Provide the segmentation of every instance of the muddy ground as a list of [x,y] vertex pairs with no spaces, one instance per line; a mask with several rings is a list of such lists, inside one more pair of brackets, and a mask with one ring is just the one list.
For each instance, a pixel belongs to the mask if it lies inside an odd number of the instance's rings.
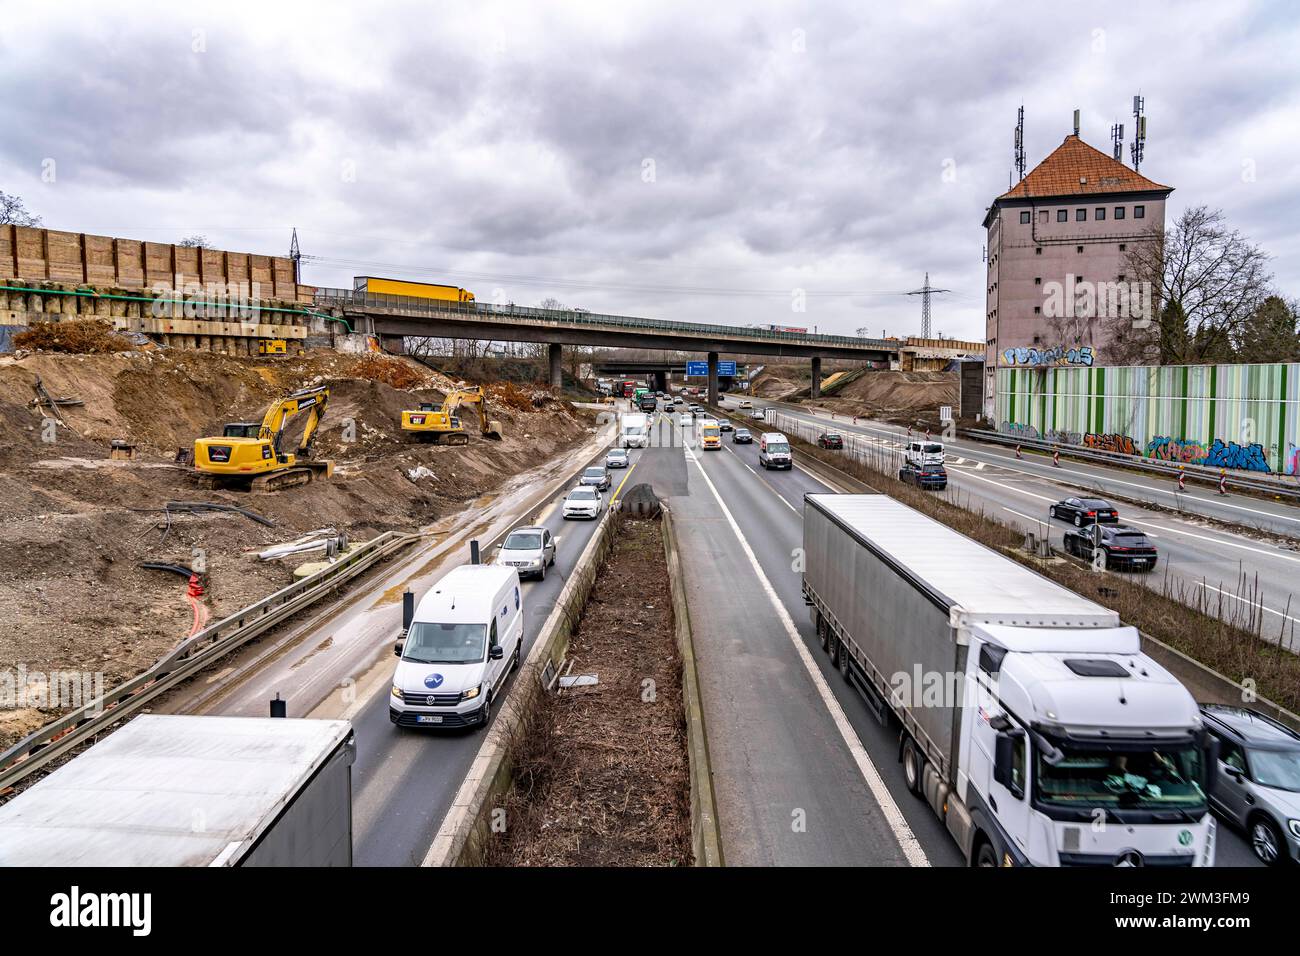
[[487,863],[505,866],[674,866],[691,864],[689,777],[681,686],[681,659],[677,652],[665,555],[659,521],[625,519],[615,531],[615,543],[601,570],[569,650],[572,675],[596,674],[599,684],[565,690],[558,696],[541,695],[532,730],[520,744],[513,785],[504,800],[506,830],[489,844]]
[[[842,389],[814,401],[807,397],[810,383],[810,368],[805,363],[797,365],[767,365],[756,380],[753,394],[764,398],[791,401],[845,415],[864,417],[906,426],[939,427],[938,410],[943,405],[956,407],[958,403],[958,377],[956,372],[918,372],[883,370],[867,371],[846,384]],[[831,369],[824,369],[824,378],[832,374]]]
[[[204,352],[157,349],[105,355],[34,354],[0,357],[0,675],[24,667],[30,683],[55,670],[102,673],[105,688],[140,673],[183,638],[194,624],[184,577],[140,568],[142,560],[190,563],[201,548],[209,568],[205,608],[216,619],[291,583],[293,566],[312,557],[263,564],[248,552],[331,526],[360,541],[387,530],[425,525],[500,486],[503,480],[579,443],[594,425],[588,413],[514,386],[492,386],[491,417],[501,421],[505,437],[498,443],[473,434],[467,447],[446,447],[410,443],[400,432],[400,410],[442,397],[456,382],[404,359],[314,351],[303,357],[239,358]],[[337,462],[334,479],[269,494],[201,489],[189,464],[176,464],[176,454],[201,436],[219,434],[225,421],[258,420],[269,403],[292,389],[327,382],[332,394],[314,454]],[[223,502],[247,507],[275,522],[271,528],[230,513],[166,518],[155,509],[172,500]],[[0,748],[54,717],[61,708],[0,706]],[[49,425],[30,403],[37,376],[52,396],[77,398],[85,404],[62,409],[67,425]],[[109,441],[120,438],[137,444],[136,461],[110,461]],[[408,389],[396,389],[374,377],[415,381]]]

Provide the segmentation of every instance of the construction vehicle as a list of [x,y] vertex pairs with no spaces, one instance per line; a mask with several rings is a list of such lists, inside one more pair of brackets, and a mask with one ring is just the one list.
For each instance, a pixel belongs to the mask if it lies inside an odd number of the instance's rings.
[[[313,460],[308,457],[329,400],[329,387],[318,386],[294,392],[271,405],[260,422],[231,422],[224,426],[222,436],[196,439],[194,449],[194,465],[201,478],[211,483],[248,484],[251,491],[272,491],[307,483],[319,477],[331,477],[334,462]],[[286,451],[283,445],[286,439],[285,430],[290,420],[303,413],[310,414],[299,445],[295,452]]]
[[261,339],[258,343],[258,349],[259,355],[287,355],[287,344],[286,340],[278,339]]
[[421,298],[463,303],[473,303],[475,298],[472,292],[456,286],[391,279],[367,276],[354,277],[354,291],[366,295],[388,295]]
[[417,410],[403,410],[401,425],[403,431],[411,433],[417,440],[430,441],[436,444],[463,445],[468,444],[469,436],[456,411],[462,405],[471,405],[475,407],[479,422],[480,433],[483,437],[499,440],[502,436],[499,422],[488,419],[486,411],[486,397],[481,385],[470,388],[458,388],[449,393],[442,404],[422,403]]

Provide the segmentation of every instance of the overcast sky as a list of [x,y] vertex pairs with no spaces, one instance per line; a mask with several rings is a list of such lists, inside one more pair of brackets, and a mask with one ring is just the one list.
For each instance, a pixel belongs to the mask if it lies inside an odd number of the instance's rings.
[[[549,296],[585,309],[677,319],[815,326],[822,332],[917,333],[921,303],[898,294],[930,280],[953,293],[934,300],[935,328],[950,336],[983,339],[985,207],[1008,186],[1016,108],[1024,103],[1030,167],[1062,142],[1079,107],[1084,139],[1107,152],[1113,121],[1132,129],[1131,96],[1145,95],[1150,128],[1143,174],[1172,187],[1171,217],[1188,205],[1209,204],[1272,253],[1279,288],[1300,296],[1300,56],[1299,16],[1288,3],[895,4],[722,2],[310,3],[0,2],[0,190],[19,194],[50,228],[162,241],[203,233],[215,247],[283,255],[296,225],[304,253],[335,261],[306,263],[305,282],[349,286],[353,275],[375,274],[450,281],[488,298],[531,304]],[[806,311],[796,312],[795,289],[806,289]]]

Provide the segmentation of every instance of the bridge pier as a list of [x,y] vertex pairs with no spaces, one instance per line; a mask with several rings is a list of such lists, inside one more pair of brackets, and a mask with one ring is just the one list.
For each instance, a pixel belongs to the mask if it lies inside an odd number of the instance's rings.
[[563,383],[562,360],[562,345],[558,343],[550,343],[548,347],[549,369],[550,386],[557,391],[562,389]]
[[707,356],[708,375],[707,396],[708,403],[716,406],[719,402],[718,379],[718,352],[709,352]]
[[821,392],[821,358],[814,355],[811,359],[811,368],[812,372],[810,394],[810,398],[815,399],[820,398]]
[[668,373],[660,371],[654,373],[654,387],[656,391],[667,392],[668,388]]

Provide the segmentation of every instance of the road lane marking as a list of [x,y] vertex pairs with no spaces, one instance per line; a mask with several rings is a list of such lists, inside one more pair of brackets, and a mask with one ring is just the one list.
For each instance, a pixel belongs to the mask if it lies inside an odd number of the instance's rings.
[[636,466],[640,462],[632,462],[610,499],[611,508],[617,500],[625,483],[630,477]]
[[1179,529],[1162,527],[1140,519],[1126,518],[1126,522],[1138,525],[1144,525],[1166,533],[1174,533],[1198,539],[1216,545],[1222,545],[1288,561],[1300,563],[1300,557],[1289,556],[1278,552],[1252,547],[1234,542],[1197,534]]
[[696,466],[728,522],[785,631],[832,718],[860,773],[867,784],[910,865],[915,866],[930,866],[929,861],[849,721],[842,707],[823,676],[788,612],[765,573],[737,522],[699,460],[689,449],[685,449],[687,456]]
[[1234,600],[1246,604],[1296,623],[1300,623],[1300,619],[1286,614],[1259,603],[1242,598],[1232,593],[1200,581],[1194,581],[1193,585],[1207,589]]
[[1041,517],[1034,517],[1004,506],[1003,509],[1004,510],[1030,521],[1033,521],[1041,524],[1045,524],[1051,527],[1049,519]]
[[740,464],[752,473],[761,482],[787,507],[796,514],[800,512],[767,481],[764,477],[760,475],[737,454],[732,449],[724,447],[724,449],[732,454]]

